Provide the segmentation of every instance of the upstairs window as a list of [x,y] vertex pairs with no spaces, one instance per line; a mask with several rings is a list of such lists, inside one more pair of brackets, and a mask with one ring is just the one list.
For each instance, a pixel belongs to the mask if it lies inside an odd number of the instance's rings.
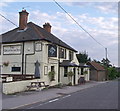
[[72,62],[73,58],[73,51],[69,51],[69,60],[71,60]]
[[40,42],[36,42],[35,45],[35,50],[38,51],[42,51],[42,43]]
[[0,56],[1,54],[1,42],[0,44]]
[[59,57],[62,58],[66,59],[66,49],[62,48],[59,48]]

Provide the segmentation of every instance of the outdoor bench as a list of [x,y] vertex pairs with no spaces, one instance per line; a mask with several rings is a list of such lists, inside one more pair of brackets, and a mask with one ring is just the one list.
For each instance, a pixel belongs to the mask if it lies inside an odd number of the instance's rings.
[[32,88],[37,88],[38,89],[42,87],[46,87],[45,88],[49,86],[50,85],[45,85],[45,82],[31,82],[30,86],[27,86],[28,90],[30,90]]

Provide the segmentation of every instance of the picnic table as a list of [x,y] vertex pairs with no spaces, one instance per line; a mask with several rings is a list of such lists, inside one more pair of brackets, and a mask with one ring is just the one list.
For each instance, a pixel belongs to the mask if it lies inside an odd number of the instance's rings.
[[36,82],[31,82],[29,86],[27,86],[28,90],[30,90],[32,88],[37,88],[38,89],[42,87],[46,87],[45,88],[49,86],[50,85],[46,85],[44,81],[39,82],[35,81]]

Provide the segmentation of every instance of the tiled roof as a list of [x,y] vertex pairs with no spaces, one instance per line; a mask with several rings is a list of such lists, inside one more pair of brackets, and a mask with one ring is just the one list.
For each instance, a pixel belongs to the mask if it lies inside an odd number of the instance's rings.
[[8,31],[8,32],[1,35],[0,36],[1,38],[2,36],[2,43],[14,43],[27,41],[31,41],[44,40],[52,43],[66,48],[74,51],[77,52],[77,51],[58,38],[52,34],[48,32],[43,28],[42,28],[39,26],[31,22],[30,21],[27,25],[27,29],[23,31],[21,31],[17,28],[13,29],[14,30]]
[[73,62],[72,64],[70,60],[63,60],[62,64],[61,62],[60,65],[62,67],[66,67],[64,66],[69,67],[77,67],[79,66],[74,63]]
[[93,61],[92,62],[88,62],[87,64],[92,66],[97,70],[101,70],[101,71],[106,69],[102,66],[100,66],[102,65]]

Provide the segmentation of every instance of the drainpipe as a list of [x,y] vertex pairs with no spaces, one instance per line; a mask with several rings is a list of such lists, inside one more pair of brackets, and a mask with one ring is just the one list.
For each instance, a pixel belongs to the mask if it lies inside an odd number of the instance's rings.
[[60,83],[60,61],[59,52],[59,48],[58,50],[58,83]]
[[[58,83],[60,83],[60,54],[59,56],[60,52],[59,53],[60,49],[59,51],[60,47],[61,46],[57,47],[59,48],[58,50]],[[59,41],[59,45],[60,45],[60,40]]]
[[[22,76],[24,73],[24,43],[23,41],[22,52]],[[23,37],[23,39],[24,39],[24,38]]]

